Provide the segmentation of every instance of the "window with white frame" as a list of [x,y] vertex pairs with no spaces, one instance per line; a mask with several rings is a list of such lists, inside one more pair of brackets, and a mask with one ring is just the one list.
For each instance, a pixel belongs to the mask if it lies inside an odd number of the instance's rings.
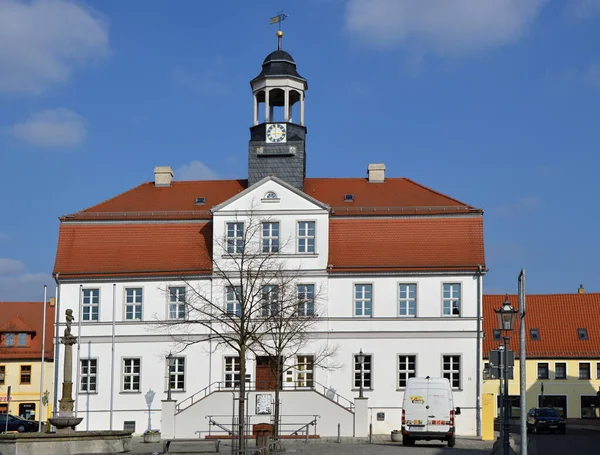
[[417,303],[416,292],[417,284],[399,284],[399,316],[416,316],[416,309]]
[[566,362],[556,362],[555,365],[555,379],[567,379],[567,366]]
[[142,311],[143,293],[142,288],[126,288],[126,295],[125,318],[127,320],[142,320]]
[[398,388],[405,388],[409,378],[416,377],[416,355],[398,355]]
[[22,347],[27,346],[28,340],[28,334],[26,333],[18,333],[17,336],[17,346],[21,346]]
[[354,316],[372,316],[372,284],[355,284],[354,295]]
[[297,245],[298,253],[315,253],[315,221],[299,221],[298,224],[298,232]]
[[371,355],[364,354],[364,362],[362,366],[362,376],[361,373],[361,365],[358,358],[358,355],[354,354],[354,388],[359,390],[362,381],[363,389],[372,389],[372,368],[373,364]]
[[6,379],[6,366],[4,365],[0,365],[0,385],[5,385]]
[[82,289],[82,321],[98,321],[99,315],[99,289]]
[[97,359],[80,359],[80,384],[79,393],[97,393]]
[[140,358],[123,358],[123,392],[140,392],[141,360]]
[[279,289],[277,285],[268,285],[263,287],[262,309],[261,313],[263,317],[270,317],[276,315],[278,311],[279,301]]
[[461,372],[460,368],[461,364],[461,359],[460,355],[443,355],[443,363],[442,367],[443,377],[449,380],[450,384],[453,389],[460,389],[461,381]]
[[4,338],[4,345],[7,346],[14,346],[15,344],[15,334],[13,333],[5,333]]
[[460,316],[461,312],[461,285],[458,283],[443,283],[443,316]]
[[186,300],[186,287],[168,287],[169,297],[169,319],[185,319],[186,312],[186,308],[185,304]]
[[315,316],[314,307],[314,284],[297,284],[298,308],[298,316]]
[[588,362],[582,362],[580,363],[579,364],[579,379],[589,380],[591,377],[590,363]]
[[227,253],[232,254],[239,254],[243,253],[244,245],[244,222],[231,222],[227,224],[226,231],[226,235]]
[[240,299],[241,295],[241,286],[228,286],[226,289],[226,309],[227,315],[241,317],[241,303]]
[[546,361],[542,363],[537,363],[537,379],[548,379],[549,377],[549,365]]
[[262,222],[262,253],[275,253],[279,252],[279,222]]
[[296,378],[296,387],[313,387],[314,369],[314,356],[310,355],[297,355]]
[[185,357],[173,357],[170,361],[170,366],[169,364],[169,360],[167,360],[167,364],[169,373],[170,389],[173,391],[185,391]]
[[230,388],[236,388],[240,386],[241,377],[240,374],[240,370],[241,366],[240,362],[240,358],[236,356],[229,356],[225,357],[224,370],[224,377],[225,387]]

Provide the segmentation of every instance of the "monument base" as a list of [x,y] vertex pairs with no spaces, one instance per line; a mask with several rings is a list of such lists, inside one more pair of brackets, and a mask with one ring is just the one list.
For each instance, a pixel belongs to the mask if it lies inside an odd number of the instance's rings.
[[0,434],[0,454],[5,455],[46,455],[51,454],[72,455],[84,453],[88,454],[99,453],[125,453],[131,451],[132,432],[126,431],[75,431],[68,434],[38,433]]

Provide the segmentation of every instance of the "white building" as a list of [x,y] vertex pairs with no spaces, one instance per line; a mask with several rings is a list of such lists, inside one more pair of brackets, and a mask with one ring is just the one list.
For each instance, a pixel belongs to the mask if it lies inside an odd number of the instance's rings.
[[[409,376],[449,377],[455,391],[455,405],[463,409],[456,421],[458,435],[476,435],[479,416],[481,338],[478,330],[481,313],[481,280],[485,269],[482,211],[404,178],[388,178],[384,164],[370,164],[366,178],[306,178],[304,111],[306,81],[297,72],[292,56],[279,49],[266,57],[261,74],[251,82],[254,98],[254,124],[250,129],[248,180],[176,182],[169,166],[155,168],[155,179],[88,209],[62,217],[54,272],[58,285],[58,333],[62,333],[65,308],[74,311],[73,333],[80,338],[74,358],[76,411],[85,418],[79,429],[118,429],[135,426],[135,433],[171,425],[160,401],[166,399],[170,382],[172,398],[177,400],[174,431],[176,438],[221,433],[231,426],[237,357],[231,349],[216,349],[213,342],[200,342],[176,354],[169,376],[166,355],[176,349],[171,336],[157,328],[157,321],[189,317],[177,300],[196,288],[227,305],[227,293],[213,272],[214,261],[223,259],[218,240],[225,238],[235,244],[237,226],[249,213],[268,221],[262,236],[268,245],[282,244],[279,254],[290,270],[299,270],[303,292],[322,289],[322,310],[311,338],[316,350],[325,343],[337,346],[336,369],[328,370],[312,364],[313,347],[308,346],[293,370],[285,373],[282,397],[282,434],[289,434],[314,421],[309,434],[333,436],[339,423],[343,435],[365,435],[370,422],[375,433],[386,433],[399,428],[404,384]],[[272,395],[267,359],[248,355],[249,423],[269,422],[268,403],[261,395]],[[362,350],[366,358],[361,372],[365,398],[357,406],[368,406],[368,415],[353,407],[362,380],[356,355]],[[185,331],[200,341],[207,330],[191,324]],[[58,355],[55,391],[60,389],[63,352]],[[156,393],[149,405],[145,399],[149,390]]]

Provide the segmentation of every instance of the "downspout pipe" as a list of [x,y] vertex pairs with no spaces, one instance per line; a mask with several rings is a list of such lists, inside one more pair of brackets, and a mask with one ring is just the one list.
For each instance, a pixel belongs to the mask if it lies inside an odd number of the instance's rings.
[[57,272],[54,277],[56,285],[56,301],[55,324],[55,337],[54,344],[55,342],[54,365],[54,376],[53,399],[52,417],[57,417],[58,396],[59,368],[58,369],[59,361],[59,349],[60,345],[59,334],[60,313],[61,291],[59,277],[59,272]]
[[481,367],[482,345],[481,347],[482,339],[481,321],[482,315],[482,281],[483,269],[482,265],[478,265],[477,276],[477,331],[476,354],[476,433],[477,437],[481,437],[481,400],[482,378]]

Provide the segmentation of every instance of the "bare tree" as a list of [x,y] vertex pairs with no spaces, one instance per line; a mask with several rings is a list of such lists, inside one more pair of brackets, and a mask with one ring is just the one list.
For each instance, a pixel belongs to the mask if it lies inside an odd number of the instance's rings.
[[257,354],[263,354],[270,358],[269,367],[276,380],[274,403],[274,436],[277,440],[280,435],[280,423],[281,409],[280,392],[283,388],[283,377],[286,372],[297,371],[293,387],[314,388],[314,370],[317,366],[323,369],[334,369],[340,366],[334,362],[338,346],[329,345],[326,339],[320,346],[315,342],[312,336],[326,310],[325,305],[321,305],[322,287],[304,283],[301,276],[295,273],[288,273],[278,277],[275,311],[270,316],[266,330],[253,344],[253,351]]
[[[275,235],[271,229],[278,229],[278,224],[258,215],[253,209],[226,223],[226,231],[222,237],[214,239],[211,280],[192,281],[181,278],[186,284],[185,299],[170,295],[170,299],[185,307],[185,318],[156,321],[156,325],[169,333],[181,352],[193,344],[215,341],[217,347],[227,347],[235,351],[239,358],[239,380],[234,380],[239,387],[239,398],[237,435],[240,453],[245,453],[246,371],[247,353],[257,348],[266,346],[262,339],[273,332],[273,328],[284,313],[280,306],[279,289],[288,289],[296,279],[299,272],[287,269],[285,261],[279,253],[285,245],[280,243],[279,232]],[[265,229],[274,235],[266,236],[262,235]],[[202,327],[204,333],[199,334],[198,327]],[[173,379],[169,367],[169,382]],[[306,321],[315,319],[309,316]]]

